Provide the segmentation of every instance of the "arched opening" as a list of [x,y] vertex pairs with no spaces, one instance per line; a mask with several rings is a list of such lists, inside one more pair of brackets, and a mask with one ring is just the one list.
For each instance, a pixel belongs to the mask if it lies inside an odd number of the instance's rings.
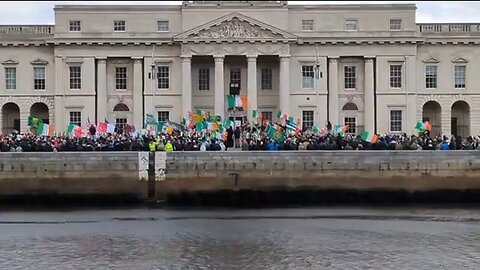
[[429,121],[432,127],[432,131],[431,133],[432,135],[436,135],[441,134],[441,107],[439,103],[435,101],[428,101],[423,105],[422,114],[422,121],[425,122]]
[[3,129],[2,132],[6,134],[12,133],[14,130],[19,132],[20,130],[20,109],[18,105],[14,103],[6,103],[2,108],[3,125]]
[[30,116],[40,119],[46,124],[49,124],[49,110],[47,105],[43,103],[39,102],[37,102],[32,105],[30,109]]
[[467,102],[463,101],[457,101],[452,105],[451,112],[451,132],[455,137],[460,136],[463,138],[465,138],[470,135],[470,107]]
[[345,104],[342,108],[343,122],[343,124],[348,126],[346,133],[351,134],[357,134],[357,120],[358,106],[354,103],[350,102]]
[[128,120],[127,113],[129,110],[128,106],[122,103],[118,103],[114,108],[113,110],[115,113],[115,125],[116,123],[115,132],[118,133],[123,133]]

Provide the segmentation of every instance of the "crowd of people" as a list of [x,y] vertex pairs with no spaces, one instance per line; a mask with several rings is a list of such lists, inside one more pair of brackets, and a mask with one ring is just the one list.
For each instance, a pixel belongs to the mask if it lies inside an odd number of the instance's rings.
[[233,148],[244,151],[319,150],[480,150],[480,137],[470,137],[464,138],[451,136],[450,138],[438,136],[430,136],[428,132],[417,135],[380,135],[378,141],[374,143],[369,143],[358,136],[347,134],[334,134],[330,132],[321,135],[312,133],[312,131],[289,133],[284,140],[279,141],[269,138],[264,127],[251,127],[247,125],[233,129],[232,127],[228,128],[224,137],[219,138],[191,130],[187,131],[176,131],[170,134],[164,133],[154,134],[98,134],[92,129],[87,137],[75,137],[65,134],[54,136],[39,136],[34,133],[20,134],[16,132],[0,135],[0,152],[55,152],[88,151],[225,151]]

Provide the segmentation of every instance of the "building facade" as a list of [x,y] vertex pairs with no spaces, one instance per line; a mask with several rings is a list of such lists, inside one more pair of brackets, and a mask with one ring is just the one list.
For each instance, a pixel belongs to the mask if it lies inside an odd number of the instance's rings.
[[[475,70],[480,70],[480,24],[416,24],[416,6],[411,4],[377,5],[288,5],[286,1],[185,1],[181,6],[89,6],[63,5],[55,7],[55,25],[0,25],[0,82],[1,131],[5,133],[13,130],[28,131],[27,118],[31,115],[54,124],[57,132],[64,132],[69,122],[85,127],[87,122],[115,122],[120,125],[128,122],[142,128],[145,114],[154,114],[161,120],[179,121],[191,111],[202,110],[224,117],[251,117],[253,110],[258,110],[267,118],[275,118],[278,112],[301,118],[303,129],[315,124],[321,128],[328,120],[333,124],[348,124],[350,133],[358,134],[364,130],[380,133],[416,133],[414,126],[419,121],[431,121],[434,134],[467,136],[480,134],[480,78],[476,77]],[[247,109],[234,114],[228,110],[226,99],[232,82],[240,84],[240,95],[249,97]]]

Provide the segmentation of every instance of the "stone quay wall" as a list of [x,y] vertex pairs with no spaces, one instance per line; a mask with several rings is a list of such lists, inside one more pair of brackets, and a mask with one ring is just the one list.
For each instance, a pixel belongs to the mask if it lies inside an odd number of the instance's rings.
[[405,191],[409,192],[422,191],[449,190],[459,191],[470,190],[480,190],[480,151],[289,151],[276,152],[159,152],[149,156],[149,153],[119,152],[0,153],[0,196],[56,194],[75,195],[123,195],[135,196],[142,200],[150,199],[161,199],[173,194],[184,192],[213,192],[225,190],[236,191],[243,190],[262,191],[302,189],[323,190],[339,189],[365,191],[374,190]]

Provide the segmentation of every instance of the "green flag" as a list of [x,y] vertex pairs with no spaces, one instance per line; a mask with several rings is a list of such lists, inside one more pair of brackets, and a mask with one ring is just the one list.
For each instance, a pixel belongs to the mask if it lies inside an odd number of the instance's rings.
[[282,112],[279,110],[277,114],[277,118],[281,118],[282,116]]
[[75,126],[74,124],[70,123],[69,124],[67,128],[67,134],[70,134],[73,130]]
[[227,95],[227,101],[228,107],[229,109],[233,109],[235,106],[235,96],[233,95]]
[[254,119],[258,119],[258,111],[257,110],[253,110],[253,115],[252,115]]
[[319,130],[317,126],[315,125],[313,125],[312,130],[313,133],[316,134],[320,131]]
[[184,118],[182,118],[182,120],[181,124],[184,126],[186,126],[186,119]]
[[32,116],[28,116],[28,126],[33,126],[33,117]]

